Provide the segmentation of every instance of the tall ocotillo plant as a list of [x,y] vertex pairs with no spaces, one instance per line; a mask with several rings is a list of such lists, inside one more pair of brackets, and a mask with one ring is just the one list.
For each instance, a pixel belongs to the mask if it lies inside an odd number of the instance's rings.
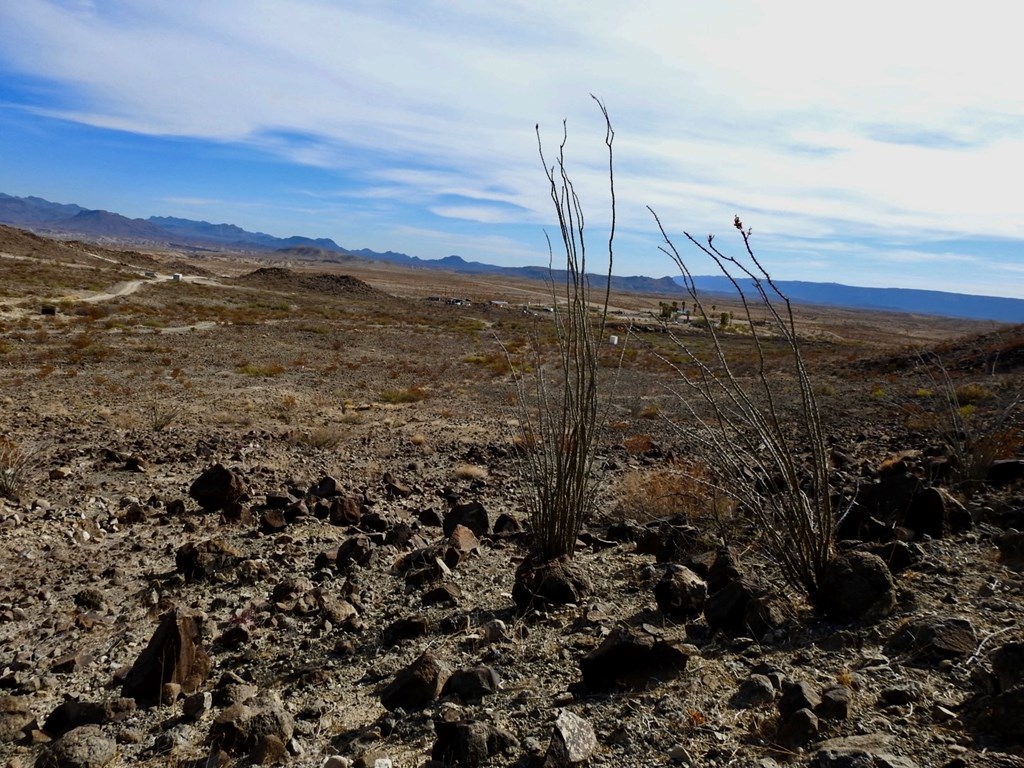
[[[718,482],[743,511],[757,522],[768,553],[777,561],[788,584],[806,593],[814,604],[833,553],[834,522],[827,445],[810,378],[802,356],[790,303],[755,256],[751,246],[751,230],[745,230],[738,216],[733,221],[742,239],[746,257],[742,259],[721,252],[710,235],[703,243],[684,231],[684,236],[704,254],[732,284],[750,328],[757,371],[752,383],[743,382],[730,366],[730,357],[723,345],[723,329],[718,329],[703,305],[689,267],[655,213],[651,210],[663,238],[662,249],[679,269],[696,314],[705,320],[713,351],[712,360],[704,360],[683,338],[673,335],[673,340],[685,358],[687,370],[674,366],[685,386],[679,399],[691,419],[688,431],[718,475]],[[783,426],[780,399],[768,376],[762,336],[768,333],[784,341],[799,394],[795,433]],[[752,314],[753,306],[767,314],[767,326],[761,331]],[[806,464],[797,459],[801,449],[810,452]]]
[[563,122],[563,136],[554,163],[548,164],[538,124],[536,129],[539,153],[549,185],[550,197],[557,217],[565,263],[564,286],[554,268],[554,248],[547,232],[554,327],[557,340],[557,364],[547,366],[540,336],[533,334],[534,367],[530,373],[516,376],[518,412],[524,447],[522,464],[529,512],[534,533],[534,556],[542,562],[573,554],[577,534],[594,509],[598,480],[594,467],[598,433],[603,421],[603,404],[599,382],[598,350],[604,336],[609,302],[615,231],[615,202],[613,164],[613,130],[604,104],[592,95],[605,120],[611,207],[610,227],[607,243],[607,280],[598,318],[591,313],[591,290],[587,274],[587,248],[583,207],[566,168],[565,151],[568,130]]

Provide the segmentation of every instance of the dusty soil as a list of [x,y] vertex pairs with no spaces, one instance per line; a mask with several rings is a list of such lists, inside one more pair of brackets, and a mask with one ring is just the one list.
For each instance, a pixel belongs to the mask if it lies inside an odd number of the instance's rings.
[[[598,457],[603,481],[598,513],[579,540],[574,563],[594,584],[580,603],[522,615],[512,604],[513,578],[531,543],[519,470],[515,398],[509,366],[528,367],[531,338],[551,339],[544,286],[362,265],[274,265],[223,255],[204,258],[112,251],[78,243],[58,243],[0,227],[0,453],[18,473],[16,486],[0,504],[0,751],[11,766],[47,765],[58,743],[95,724],[117,753],[62,765],[242,765],[257,761],[308,767],[387,758],[396,767],[428,764],[441,719],[483,722],[508,737],[483,765],[531,765],[544,758],[558,713],[568,710],[592,724],[597,742],[584,756],[593,765],[766,766],[792,764],[863,766],[1024,765],[1023,730],[995,720],[991,653],[1023,638],[1024,577],[1001,537],[1024,517],[1021,479],[967,485],[940,471],[950,455],[945,387],[960,388],[962,417],[974,435],[998,434],[997,459],[1024,459],[1019,417],[1005,409],[1020,394],[1023,329],[931,318],[798,307],[797,319],[834,459],[833,484],[844,503],[897,466],[963,505],[970,524],[936,536],[894,527],[891,535],[910,540],[914,561],[895,576],[897,603],[887,616],[845,624],[819,617],[762,553],[760,533],[742,516],[730,516],[689,479],[712,470],[690,454],[669,337],[652,320],[661,296],[613,296],[622,345],[602,350],[601,369],[616,377]],[[653,590],[667,568],[638,530],[664,535],[686,523],[712,546],[731,545],[738,569],[785,604],[773,626],[741,631],[710,627],[704,616],[671,620],[658,607]],[[53,714],[64,701],[113,702],[162,619],[174,610],[198,617],[211,672],[158,704],[113,705],[67,734]],[[621,627],[690,649],[685,669],[600,693],[582,686],[580,660]],[[381,703],[381,690],[426,650],[452,670],[489,666],[501,683],[480,700],[451,694],[390,712]],[[408,553],[449,540],[440,525],[454,504],[481,503],[489,528],[437,582],[409,578]],[[781,713],[782,691],[794,679],[819,692],[843,687],[849,707],[841,717],[823,714],[812,736],[793,740]],[[908,623],[954,619],[970,623],[969,646],[929,655],[893,642]],[[289,723],[257,745],[233,746],[219,729],[235,701],[274,712]],[[240,497],[205,511],[189,493],[194,481],[216,463],[231,470],[243,486]],[[183,566],[182,548],[214,541],[223,555],[203,573]],[[743,326],[724,334],[742,377],[756,372]],[[736,692],[758,672],[778,689],[757,705],[739,706]],[[787,397],[787,349],[768,344],[768,374]],[[338,563],[338,547],[357,538],[370,544],[358,563]],[[354,499],[361,521],[331,520],[335,498]],[[700,348],[707,332],[678,326],[673,332]],[[425,301],[436,295],[467,296],[470,307]],[[921,362],[937,350],[950,378]],[[502,514],[524,528],[493,529]]]

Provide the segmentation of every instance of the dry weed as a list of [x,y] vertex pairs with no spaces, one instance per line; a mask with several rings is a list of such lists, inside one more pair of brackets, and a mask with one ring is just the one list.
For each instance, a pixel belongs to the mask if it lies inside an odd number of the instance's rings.
[[23,486],[32,461],[33,451],[25,448],[6,438],[0,437],[0,497],[12,499],[16,497]]
[[454,473],[457,478],[463,480],[482,480],[488,478],[488,470],[484,467],[472,464],[460,464],[455,467]]
[[648,470],[633,470],[625,474],[620,482],[618,490],[618,507],[621,514],[641,523],[681,515],[697,519],[714,511],[714,501],[707,469],[697,464],[677,464],[672,466]]

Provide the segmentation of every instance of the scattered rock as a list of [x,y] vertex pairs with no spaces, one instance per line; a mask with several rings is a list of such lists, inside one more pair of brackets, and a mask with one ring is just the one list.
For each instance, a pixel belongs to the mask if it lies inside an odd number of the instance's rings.
[[193,499],[206,511],[216,511],[224,508],[228,505],[239,501],[246,493],[246,486],[240,474],[218,463],[205,471],[192,483],[189,489],[189,496]]
[[695,573],[682,565],[669,564],[663,576],[655,586],[654,593],[659,609],[669,617],[678,620],[689,620],[702,614],[707,596],[707,583]]
[[740,709],[757,708],[766,706],[774,702],[776,692],[772,682],[767,676],[759,674],[753,674],[742,682],[730,700],[731,706]]
[[113,762],[117,755],[117,743],[107,736],[99,725],[84,725],[70,731],[47,747],[40,755],[35,764],[37,768],[103,768]]
[[809,682],[787,679],[782,682],[782,695],[778,704],[779,711],[783,720],[787,720],[796,712],[801,709],[814,710],[821,702],[821,698],[817,690]]
[[830,739],[819,744],[809,764],[815,768],[917,768],[917,764],[910,760],[892,754],[890,750],[891,737],[883,734],[864,734]]
[[620,687],[645,687],[653,679],[658,680],[670,678],[682,671],[695,650],[692,646],[665,642],[627,627],[619,627],[611,632],[600,646],[579,660],[585,686],[591,691],[605,691]]
[[401,709],[408,711],[421,709],[437,698],[451,673],[448,666],[435,657],[431,652],[427,651],[398,673],[394,680],[383,689],[380,696],[382,705],[389,710]]
[[892,575],[884,561],[876,555],[865,552],[851,551],[837,555],[827,567],[818,592],[814,597],[814,604],[824,614],[837,620],[875,620],[888,615],[896,605],[896,593]]
[[482,503],[473,501],[465,504],[455,504],[443,518],[443,531],[445,536],[451,536],[457,526],[463,526],[469,529],[478,538],[486,536],[490,529],[489,517]]
[[8,743],[16,740],[35,728],[36,719],[30,707],[29,699],[18,696],[0,696],[0,743]]
[[247,754],[259,748],[266,749],[266,739],[272,737],[285,744],[291,739],[294,731],[294,719],[275,698],[266,698],[251,706],[246,704],[233,704],[218,714],[210,728],[209,738],[215,749],[221,749],[233,755]]
[[432,759],[440,762],[446,766],[455,766],[459,768],[475,768],[486,765],[489,758],[509,752],[518,746],[518,739],[507,731],[497,728],[489,723],[470,719],[450,719],[442,717],[434,720],[436,736],[431,752]]
[[210,580],[225,581],[230,578],[241,559],[238,551],[221,540],[211,539],[199,543],[189,542],[179,547],[175,555],[176,570],[188,581],[205,581]]
[[783,722],[778,735],[779,739],[782,743],[794,746],[802,746],[816,739],[819,733],[819,721],[817,716],[811,709],[803,708],[795,711]]
[[361,503],[356,497],[337,497],[332,500],[329,510],[329,521],[332,525],[339,526],[347,526],[358,525],[361,519]]
[[547,562],[537,563],[528,558],[517,567],[512,593],[513,600],[521,613],[531,610],[545,610],[555,606],[571,604],[579,605],[592,590],[592,583],[587,577],[576,569],[568,559],[563,558]]
[[835,686],[826,690],[822,694],[820,702],[814,711],[821,719],[832,720],[846,720],[850,718],[853,705],[853,692],[845,686]]
[[441,697],[454,696],[464,703],[475,703],[481,701],[483,697],[496,693],[500,684],[497,673],[491,668],[486,666],[479,666],[455,671],[448,679],[441,691]]
[[595,732],[590,722],[568,710],[562,710],[556,719],[551,739],[543,764],[544,768],[571,768],[585,764],[597,752],[598,744]]
[[212,663],[202,646],[202,619],[200,615],[179,610],[173,610],[161,616],[160,623],[145,650],[141,653],[125,679],[122,691],[123,696],[135,699],[138,704],[145,706],[157,704],[160,700],[165,683],[177,683],[185,693],[192,693],[205,681],[212,668]]
[[974,653],[978,643],[976,633],[972,624],[968,619],[954,617],[927,616],[912,619],[904,623],[890,639],[888,645],[890,649],[896,652],[908,654],[912,660],[921,663],[933,663],[948,659],[954,659]]

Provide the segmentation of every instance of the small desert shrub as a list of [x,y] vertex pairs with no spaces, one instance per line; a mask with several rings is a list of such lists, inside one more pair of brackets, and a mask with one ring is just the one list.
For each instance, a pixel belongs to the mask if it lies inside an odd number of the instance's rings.
[[[738,215],[733,223],[741,238],[736,256],[722,251],[711,234],[702,241],[683,231],[685,238],[729,280],[742,308],[741,318],[752,330],[740,349],[720,335],[697,290],[690,267],[652,210],[663,241],[662,249],[678,268],[696,315],[705,321],[712,354],[708,355],[690,337],[667,334],[697,373],[673,365],[681,385],[678,401],[688,417],[681,426],[694,445],[696,455],[711,468],[717,488],[758,525],[761,547],[779,566],[787,584],[804,592],[817,608],[827,610],[827,603],[820,600],[824,575],[833,557],[833,490],[831,486],[829,452],[812,379],[806,367],[790,301],[775,284],[751,249],[751,230],[745,229]],[[798,393],[791,400],[792,424],[786,416],[777,378],[768,372],[767,363],[778,348]],[[750,377],[740,377],[735,364],[742,359],[753,363]],[[761,330],[753,324],[755,311],[759,317],[767,313],[770,329]]]
[[415,446],[419,447],[424,446],[427,442],[426,436],[421,433],[414,433],[410,438],[410,442]]
[[[971,383],[955,386],[948,372],[937,355],[921,359],[926,371],[942,394],[945,405],[945,423],[941,433],[952,456],[956,483],[968,497],[986,479],[994,461],[1014,456],[1024,445],[1024,434],[1017,418],[1022,397],[1015,392],[1007,401],[993,405],[990,401],[997,399],[995,393],[983,386]],[[982,402],[990,404],[985,415],[979,414],[977,404]]]
[[457,478],[463,480],[481,480],[488,478],[488,470],[484,467],[472,464],[460,464],[455,467],[454,473]]
[[344,431],[336,426],[330,425],[325,426],[314,428],[307,433],[303,433],[297,437],[297,442],[308,447],[324,450],[335,449],[343,442],[345,435]]
[[179,419],[181,412],[181,408],[179,404],[162,401],[153,401],[147,410],[146,416],[148,425],[151,430],[157,432],[163,432]]
[[[564,260],[564,272],[557,279],[552,269],[549,273],[553,315],[549,328],[554,332],[557,361],[545,366],[541,324],[535,325],[531,343],[533,371],[515,376],[520,434],[526,449],[518,453],[526,493],[525,501],[533,528],[533,557],[540,563],[574,555],[577,537],[585,521],[593,514],[602,477],[596,466],[598,437],[607,422],[609,400],[601,379],[598,361],[608,315],[615,232],[615,193],[612,166],[614,133],[604,105],[595,98],[605,119],[609,169],[610,223],[607,242],[608,272],[602,297],[593,303],[599,311],[591,313],[591,291],[587,271],[583,208],[565,165],[565,130],[554,164],[548,165],[537,126],[538,147],[548,183],[550,198],[557,216]],[[548,238],[549,265],[554,264],[554,250]]]
[[0,497],[9,498],[15,498],[24,484],[31,462],[32,452],[23,448],[9,439],[0,437]]
[[956,400],[962,406],[971,405],[975,405],[995,399],[995,393],[980,384],[974,383],[968,383],[956,387],[955,392]]
[[419,402],[427,398],[427,391],[421,387],[413,386],[412,387],[401,389],[391,389],[385,390],[380,394],[380,398],[383,402],[391,404],[399,404]]
[[628,453],[632,455],[640,455],[645,453],[655,447],[655,443],[650,435],[642,434],[636,434],[626,437],[623,441],[623,445]]
[[706,469],[696,464],[690,464],[650,470],[634,470],[625,474],[620,481],[618,491],[618,509],[621,514],[642,523],[682,515],[694,518],[701,517],[713,510],[713,500],[710,491],[711,486]]
[[285,373],[285,367],[280,364],[256,364],[248,362],[237,367],[237,372],[244,375],[269,378],[279,376]]

